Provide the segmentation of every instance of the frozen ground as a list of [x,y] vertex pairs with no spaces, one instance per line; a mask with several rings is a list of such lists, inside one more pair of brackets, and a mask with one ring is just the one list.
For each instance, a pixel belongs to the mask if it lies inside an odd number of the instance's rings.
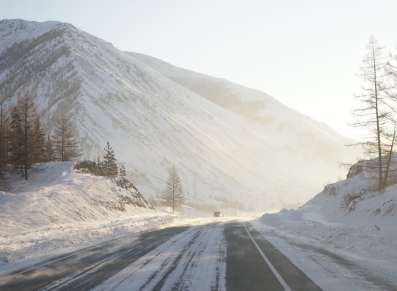
[[263,215],[260,219],[253,222],[255,226],[266,238],[286,255],[321,287],[326,290],[397,290],[397,226],[396,222],[397,212],[397,185],[390,185],[381,193],[372,191],[374,183],[373,177],[364,171],[359,170],[352,174],[349,179],[329,185],[313,199],[297,210],[283,210],[277,213]]

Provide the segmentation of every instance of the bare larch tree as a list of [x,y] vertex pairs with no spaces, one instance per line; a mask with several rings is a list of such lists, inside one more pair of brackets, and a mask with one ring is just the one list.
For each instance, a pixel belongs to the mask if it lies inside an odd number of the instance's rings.
[[2,175],[2,171],[3,171],[7,163],[8,157],[7,139],[8,131],[7,125],[8,123],[8,114],[6,109],[4,105],[4,96],[0,96],[0,176]]
[[33,158],[36,151],[38,147],[36,141],[36,131],[34,125],[36,120],[38,119],[37,106],[35,105],[34,98],[29,89],[26,89],[22,95],[18,98],[17,102],[17,106],[19,109],[21,117],[22,135],[22,139],[21,152],[23,156],[23,164],[24,174],[25,180],[28,180],[28,170],[31,166],[33,162]]
[[63,116],[57,122],[55,126],[53,138],[53,145],[59,161],[71,161],[81,156],[75,130],[71,122],[67,117]]
[[378,175],[378,190],[382,189],[383,185],[382,172],[382,154],[384,154],[382,147],[382,139],[386,134],[385,127],[390,118],[392,111],[389,103],[390,99],[387,98],[385,80],[385,58],[383,54],[383,47],[378,46],[376,38],[371,34],[368,44],[366,48],[367,52],[362,61],[363,65],[360,69],[360,77],[365,81],[366,85],[362,87],[362,94],[354,97],[361,102],[362,106],[352,111],[356,121],[351,125],[354,127],[363,127],[368,131],[368,135],[363,142],[357,143],[363,146],[368,156],[378,156],[378,162],[377,169]]
[[166,183],[166,187],[163,191],[161,197],[165,205],[168,206],[172,207],[173,214],[175,209],[175,208],[180,206],[184,203],[185,199],[184,191],[181,182],[177,169],[173,165],[169,170],[169,175]]

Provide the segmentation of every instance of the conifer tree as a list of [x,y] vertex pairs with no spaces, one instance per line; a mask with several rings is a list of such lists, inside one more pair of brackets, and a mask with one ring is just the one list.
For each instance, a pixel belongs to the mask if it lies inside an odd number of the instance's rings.
[[24,144],[22,126],[22,121],[21,114],[17,106],[15,106],[12,111],[11,115],[10,128],[9,138],[10,148],[10,153],[9,160],[12,166],[16,169],[20,169],[23,177],[22,167],[24,158],[23,153]]
[[8,150],[7,144],[8,126],[7,127],[8,121],[7,111],[5,108],[4,103],[4,99],[2,96],[0,99],[0,175],[2,175],[2,173],[7,164],[8,156],[7,150]]
[[9,163],[10,163],[11,141],[10,143],[11,137],[10,116],[9,114],[6,118],[6,121],[4,127],[4,139],[6,151],[6,162]]
[[45,162],[50,162],[55,161],[55,155],[52,143],[49,134],[45,143],[44,150],[44,158]]
[[40,120],[40,116],[37,116],[37,117],[34,123],[34,132],[33,134],[34,138],[33,143],[34,141],[33,148],[33,159],[34,163],[38,163],[45,162],[46,160],[45,145],[46,141],[45,139],[45,135],[42,129]]
[[126,177],[126,171],[124,165],[121,165],[119,175],[120,178],[122,178]]
[[64,116],[58,119],[54,130],[53,143],[57,156],[59,161],[71,161],[81,156],[77,139],[74,128],[73,128],[72,124],[68,118]]
[[180,206],[184,203],[185,199],[184,191],[177,170],[174,165],[172,166],[169,171],[169,175],[166,183],[166,187],[163,191],[161,198],[162,198],[165,205],[171,207],[172,207],[173,213],[174,213],[175,208]]
[[23,138],[23,144],[22,148],[23,162],[24,176],[26,181],[28,178],[28,169],[31,168],[32,164],[34,161],[34,157],[37,147],[36,134],[34,126],[35,122],[38,118],[37,108],[34,101],[34,98],[29,89],[26,89],[24,93],[18,98],[17,102],[17,106],[20,112]]
[[105,148],[104,149],[104,154],[103,159],[104,157],[103,166],[103,171],[105,176],[110,177],[116,177],[118,173],[118,168],[116,162],[115,155],[113,150],[108,141],[107,144]]

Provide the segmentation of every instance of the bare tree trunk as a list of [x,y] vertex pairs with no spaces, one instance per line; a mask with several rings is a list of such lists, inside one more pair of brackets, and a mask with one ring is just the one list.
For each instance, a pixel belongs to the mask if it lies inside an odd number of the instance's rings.
[[71,122],[67,117],[64,116],[58,119],[54,130],[53,140],[53,144],[59,161],[70,161],[77,158],[81,156],[75,131]]
[[28,172],[27,174],[28,166],[28,155],[30,154],[28,148],[28,141],[29,143],[28,136],[28,113],[27,115],[28,107],[27,109],[28,105],[27,103],[28,101],[26,98],[25,103],[25,108],[24,108],[26,113],[24,116],[24,133],[25,151],[25,179],[27,182],[28,178]]
[[164,189],[161,197],[162,197],[165,206],[172,207],[172,212],[174,215],[175,211],[175,207],[181,206],[184,202],[185,201],[183,188],[176,168],[174,166],[169,169],[169,175],[166,184],[166,188]]
[[395,126],[394,131],[393,138],[391,146],[389,155],[386,169],[385,174],[383,186],[386,187],[387,178],[389,170],[391,159],[393,151],[393,149],[396,133],[396,128]]
[[64,130],[63,128],[62,134],[61,149],[61,160],[63,163],[64,159],[64,143],[65,145],[64,137]]
[[356,121],[352,125],[355,127],[363,127],[369,131],[369,139],[364,142],[357,143],[356,145],[363,145],[367,155],[370,157],[374,157],[378,158],[377,166],[378,178],[378,190],[382,189],[383,185],[382,148],[383,143],[382,139],[384,135],[384,129],[393,110],[389,103],[390,100],[384,97],[386,90],[384,83],[384,74],[386,65],[382,52],[384,48],[377,45],[377,41],[373,35],[371,35],[367,47],[367,52],[363,59],[363,65],[360,69],[361,73],[360,76],[365,82],[369,83],[369,87],[362,87],[363,93],[355,97],[363,104],[353,111]]
[[382,189],[382,157],[381,148],[380,131],[379,120],[378,99],[378,92],[377,88],[378,84],[377,83],[376,64],[375,51],[373,46],[372,48],[373,59],[374,79],[375,99],[376,105],[375,103],[376,111],[376,118],[377,132],[378,152],[379,175],[379,181],[378,190]]
[[24,157],[23,158],[24,174],[25,180],[28,180],[28,170],[32,163],[32,156],[34,152],[35,144],[34,128],[33,123],[36,119],[38,115],[37,112],[37,108],[34,101],[34,98],[29,89],[26,89],[22,96],[18,98],[17,102],[17,106],[20,108],[21,114],[23,117],[23,134],[22,132],[23,140],[23,147],[24,145],[23,153]]

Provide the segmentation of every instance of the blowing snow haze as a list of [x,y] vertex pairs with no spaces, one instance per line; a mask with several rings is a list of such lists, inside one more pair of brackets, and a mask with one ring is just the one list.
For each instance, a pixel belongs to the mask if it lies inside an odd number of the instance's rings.
[[20,20],[1,20],[0,25],[0,87],[8,106],[13,106],[24,88],[28,87],[34,93],[45,132],[51,132],[58,116],[68,116],[76,125],[84,158],[94,160],[101,156],[103,146],[109,141],[113,147],[118,160],[125,163],[127,175],[147,199],[160,192],[167,177],[167,169],[173,164],[179,170],[189,201],[211,201],[212,197],[223,196],[244,200],[254,210],[261,211],[272,208],[281,208],[284,203],[304,202],[318,193],[329,180],[346,174],[345,170],[340,168],[338,162],[352,161],[355,154],[354,150],[346,147],[351,141],[326,125],[285,106],[265,93],[224,80],[176,67],[158,59],[141,54],[121,51],[108,42],[83,31],[70,24],[52,21],[43,23]]

